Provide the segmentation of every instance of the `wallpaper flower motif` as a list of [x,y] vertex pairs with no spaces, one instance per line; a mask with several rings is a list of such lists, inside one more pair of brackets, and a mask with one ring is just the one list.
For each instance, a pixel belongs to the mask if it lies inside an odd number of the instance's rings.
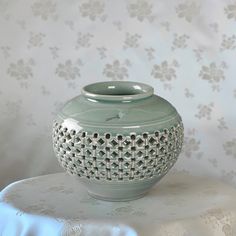
[[194,94],[187,88],[185,88],[185,96],[188,98],[193,98],[194,96]]
[[19,59],[16,63],[12,63],[10,64],[8,70],[7,68],[7,72],[11,77],[15,77],[19,82],[21,86],[27,88],[28,86],[28,80],[33,77],[33,73],[32,66],[34,66],[34,62],[33,59],[29,59],[28,61],[24,61],[23,59]]
[[173,43],[172,50],[179,49],[183,49],[187,47],[187,41],[189,38],[189,36],[184,34],[185,35],[182,35],[174,34],[174,38]]
[[59,52],[59,48],[55,46],[53,47],[49,47],[50,52],[51,50],[52,58],[55,59],[59,57],[58,52]]
[[143,21],[146,19],[150,21],[153,21],[152,10],[152,3],[151,5],[148,1],[142,0],[137,0],[136,2],[128,4],[127,8],[129,13],[130,17],[135,18],[142,22]]
[[199,74],[199,75],[203,80],[207,80],[208,82],[212,84],[212,88],[214,91],[218,91],[220,90],[219,83],[220,81],[225,79],[223,67],[224,68],[226,67],[224,66],[217,67],[215,63],[213,62],[208,66],[202,66],[202,68]]
[[131,35],[130,33],[126,33],[126,37],[123,48],[125,49],[130,48],[137,48],[139,46],[139,42],[138,42],[141,37],[142,36],[137,34]]
[[28,48],[36,47],[40,47],[43,46],[43,39],[45,36],[45,34],[40,33],[36,33],[30,32],[30,36],[28,44]]
[[10,56],[10,52],[11,48],[8,46],[1,46],[2,53],[5,59],[9,58]]
[[151,47],[150,48],[146,48],[145,50],[147,54],[149,62],[150,61],[152,60],[155,59],[155,54],[154,56],[155,52],[155,49]]
[[200,152],[201,146],[200,147],[201,143],[199,139],[198,141],[195,136],[196,134],[196,130],[194,129],[189,129],[186,134],[184,138],[183,152],[186,157],[189,158],[190,158],[194,156],[199,159],[202,155],[204,153]]
[[126,77],[128,77],[128,72],[127,68],[123,65],[122,66],[119,60],[114,60],[112,64],[106,64],[104,69],[103,74],[110,78],[114,80],[122,80]]
[[223,146],[226,154],[228,155],[232,155],[235,159],[236,157],[236,138],[233,138],[232,140],[225,142]]
[[227,5],[224,9],[225,11],[226,16],[227,14],[228,19],[231,19],[236,20],[236,2],[235,4],[231,4]]
[[55,72],[58,76],[63,78],[67,80],[74,80],[75,78],[80,76],[80,70],[78,66],[77,67],[78,63],[72,63],[72,61],[70,60],[66,60],[65,63],[59,63],[57,67]]
[[93,37],[93,35],[89,33],[83,34],[80,32],[79,31],[78,36],[77,42],[76,49],[79,49],[81,47],[87,48],[91,46],[91,42],[90,42]]
[[195,16],[196,17],[200,12],[200,8],[196,1],[188,2],[187,0],[186,2],[179,4],[176,8],[176,12],[178,16],[178,17],[183,18],[188,22],[191,22]]
[[218,127],[221,131],[222,130],[228,129],[228,126],[227,125],[224,117],[222,117],[218,119],[219,125],[218,123]]
[[188,158],[189,157],[192,155],[193,154],[191,153],[199,150],[199,146],[200,142],[195,140],[194,138],[186,137],[185,140],[185,150],[184,148],[185,154]]
[[18,118],[17,117],[20,112],[21,112],[22,108],[22,100],[19,100],[15,101],[10,101],[6,102],[6,109],[7,110],[3,111],[3,115],[4,115],[9,118],[12,119]]
[[177,62],[169,63],[167,61],[163,61],[160,65],[156,64],[153,67],[151,74],[153,77],[159,79],[164,82],[167,81],[171,81],[171,80],[176,78],[176,72],[175,67],[179,66]]
[[56,19],[56,4],[49,0],[44,0],[46,1],[38,1],[33,4],[32,7],[33,14],[38,17],[41,17],[41,19],[46,20],[50,19],[48,18],[52,18]]
[[205,118],[208,120],[211,120],[212,108],[214,107],[214,103],[211,103],[207,105],[199,104],[198,107],[198,113],[194,116],[200,119]]
[[236,37],[235,35],[229,36],[228,36],[224,34],[222,36],[221,50],[223,51],[226,50],[234,50],[236,47]]
[[105,20],[105,16],[103,15],[102,17],[102,15],[104,11],[105,4],[103,2],[94,0],[90,0],[84,3],[80,6],[80,11],[83,17],[88,17],[91,21],[95,21],[98,18]]

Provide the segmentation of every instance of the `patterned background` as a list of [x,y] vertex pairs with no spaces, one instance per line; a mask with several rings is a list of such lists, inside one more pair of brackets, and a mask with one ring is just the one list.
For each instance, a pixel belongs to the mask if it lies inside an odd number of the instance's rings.
[[92,82],[110,80],[127,80],[144,82],[153,86],[156,93],[170,101],[177,109],[182,116],[185,127],[185,147],[176,165],[176,169],[198,175],[214,176],[236,185],[236,112],[234,104],[236,103],[236,69],[235,65],[236,55],[236,2],[228,0],[221,1],[205,0],[167,0],[163,1],[139,0],[121,1],[103,0],[66,1],[42,0],[31,1],[0,0],[0,145],[0,188],[15,180],[53,172],[61,171],[52,150],[51,132],[53,118],[65,101],[79,94],[82,86]]

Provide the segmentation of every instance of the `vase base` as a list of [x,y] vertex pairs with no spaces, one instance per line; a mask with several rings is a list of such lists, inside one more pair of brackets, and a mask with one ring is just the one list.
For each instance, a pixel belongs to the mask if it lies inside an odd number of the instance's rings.
[[134,200],[143,197],[162,177],[163,176],[156,176],[156,177],[146,180],[142,180],[126,182],[112,181],[101,181],[89,179],[90,180],[83,178],[79,178],[79,179],[84,185],[87,189],[88,194],[94,198],[101,200],[108,201],[117,202],[121,202]]
[[120,198],[118,198],[114,196],[103,196],[92,193],[88,191],[88,194],[92,197],[96,199],[104,201],[117,202],[124,202],[138,199],[143,197],[148,193],[146,192],[136,195],[131,196],[127,196]]

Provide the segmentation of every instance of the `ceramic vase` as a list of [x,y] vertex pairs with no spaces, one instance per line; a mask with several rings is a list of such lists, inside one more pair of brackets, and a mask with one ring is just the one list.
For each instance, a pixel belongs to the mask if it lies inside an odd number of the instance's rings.
[[67,102],[58,114],[53,127],[53,144],[55,153],[61,166],[70,174],[77,177],[85,186],[91,196],[99,199],[113,201],[127,201],[141,197],[167,173],[175,163],[179,154],[180,154],[183,142],[183,125],[180,116],[174,107],[167,101],[159,96],[153,94],[153,87],[139,82],[110,81],[91,84],[84,87],[80,95]]

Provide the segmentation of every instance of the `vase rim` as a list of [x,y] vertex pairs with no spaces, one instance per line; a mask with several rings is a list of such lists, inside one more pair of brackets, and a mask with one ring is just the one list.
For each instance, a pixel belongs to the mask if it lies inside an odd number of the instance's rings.
[[130,101],[137,100],[149,97],[153,95],[154,91],[153,87],[149,85],[143,83],[130,81],[107,81],[103,82],[99,82],[90,84],[83,87],[81,91],[82,95],[88,98],[97,100],[116,101]]

